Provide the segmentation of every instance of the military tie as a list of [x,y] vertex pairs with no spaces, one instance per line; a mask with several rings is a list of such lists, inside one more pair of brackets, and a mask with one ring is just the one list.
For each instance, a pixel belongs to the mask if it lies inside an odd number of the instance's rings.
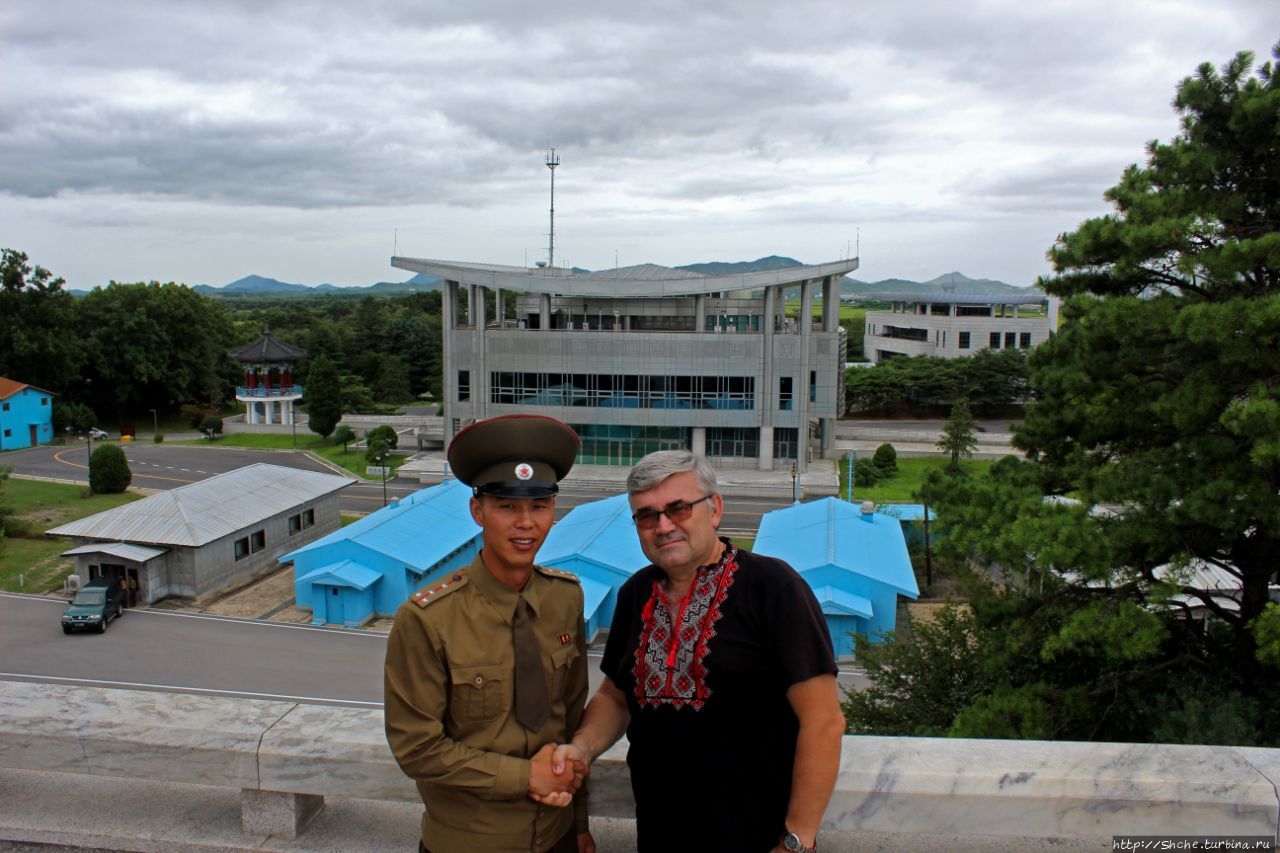
[[517,601],[513,626],[513,634],[515,658],[515,680],[514,691],[516,718],[528,731],[539,731],[550,715],[549,697],[541,659],[540,647],[531,622],[529,606],[522,596]]

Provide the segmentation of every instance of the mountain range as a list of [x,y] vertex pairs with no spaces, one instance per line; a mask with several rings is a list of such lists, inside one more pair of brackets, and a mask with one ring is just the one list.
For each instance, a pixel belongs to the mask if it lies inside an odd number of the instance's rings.
[[[196,285],[192,289],[205,295],[284,295],[361,294],[391,296],[439,289],[440,279],[430,275],[418,274],[402,282],[380,282],[366,286],[338,286],[327,283],[311,286],[286,282],[258,275],[250,275],[222,286]],[[842,296],[867,298],[892,293],[926,296],[936,294],[956,293],[968,295],[1025,295],[1029,289],[986,278],[971,278],[957,271],[944,274],[923,282],[897,278],[868,282],[846,276],[841,280],[840,292]],[[797,267],[804,264],[790,257],[768,256],[753,261],[737,262],[709,262],[684,265],[676,268],[710,275],[722,275]]]

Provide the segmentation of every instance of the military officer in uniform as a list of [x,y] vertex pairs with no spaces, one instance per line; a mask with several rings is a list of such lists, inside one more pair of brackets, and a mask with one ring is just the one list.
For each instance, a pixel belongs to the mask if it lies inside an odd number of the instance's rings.
[[557,484],[571,468],[581,442],[570,427],[552,418],[516,415],[481,421],[460,432],[450,444],[447,458],[458,480],[474,488],[469,510],[482,532],[482,549],[470,566],[419,592],[398,609],[388,643],[385,670],[385,725],[389,745],[404,773],[415,780],[424,803],[420,849],[437,853],[492,851],[591,853],[595,849],[587,824],[585,791],[578,791],[569,809],[545,805],[533,799],[578,790],[586,770],[579,764],[573,774],[555,775],[550,766],[555,745],[567,741],[579,724],[588,688],[582,590],[576,575],[534,565],[534,559],[552,524]]

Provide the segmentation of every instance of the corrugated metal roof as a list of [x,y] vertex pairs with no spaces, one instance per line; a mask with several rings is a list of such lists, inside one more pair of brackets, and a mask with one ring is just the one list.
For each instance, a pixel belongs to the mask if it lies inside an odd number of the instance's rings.
[[580,274],[596,279],[617,279],[650,281],[661,280],[705,278],[703,274],[692,271],[672,268],[650,263],[636,265]]
[[869,619],[873,617],[874,611],[872,602],[865,598],[830,585],[814,588],[813,591],[825,615],[853,615]]
[[572,510],[553,526],[538,556],[539,564],[550,566],[559,561],[581,556],[599,564],[631,574],[651,563],[640,547],[626,493],[602,500],[580,505]]
[[351,478],[263,463],[257,463],[195,483],[164,492],[49,530],[48,534],[182,546],[199,546],[244,529],[307,502],[342,489],[357,481]]
[[296,579],[294,583],[313,583],[318,581],[333,586],[342,586],[364,590],[382,578],[382,574],[355,561],[343,560],[314,570]]
[[456,480],[449,481],[416,492],[312,543],[280,558],[282,563],[336,542],[350,541],[373,552],[387,555],[411,567],[430,568],[464,546],[481,533],[481,528],[474,523],[469,508],[471,488]]
[[810,570],[831,566],[854,572],[885,584],[912,598],[919,594],[900,523],[897,519],[875,513],[864,517],[857,506],[833,497],[829,497],[772,511],[763,516],[753,550],[785,561],[802,574]]
[[94,543],[83,545],[61,553],[61,556],[71,556],[83,554],[104,554],[135,562],[142,563],[159,556],[163,555],[166,551],[120,542],[114,543]]

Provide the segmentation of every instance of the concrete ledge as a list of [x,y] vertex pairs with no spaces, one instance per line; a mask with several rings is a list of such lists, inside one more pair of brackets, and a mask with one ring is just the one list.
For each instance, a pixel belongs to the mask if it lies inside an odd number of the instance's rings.
[[[60,796],[41,803],[37,814],[14,805],[27,795],[13,774],[74,780],[74,787],[184,787],[197,791],[183,817],[169,815],[195,850],[208,831],[211,846],[227,849],[365,849],[364,843],[346,848],[347,830],[334,823],[333,810],[389,810],[412,817],[395,824],[411,841],[420,807],[414,786],[401,774],[384,744],[381,712],[288,703],[0,681],[0,841],[93,845],[91,829],[73,839],[66,830],[86,806],[85,798]],[[1263,835],[1276,838],[1279,810],[1280,750],[1203,746],[851,737],[844,742],[841,772],[822,832],[826,850],[1024,849],[1028,839],[1073,849],[1108,849],[1111,835]],[[624,834],[634,810],[622,743],[603,755],[593,770],[592,815]],[[109,849],[166,849],[165,845],[127,846],[128,829],[109,832]]]

